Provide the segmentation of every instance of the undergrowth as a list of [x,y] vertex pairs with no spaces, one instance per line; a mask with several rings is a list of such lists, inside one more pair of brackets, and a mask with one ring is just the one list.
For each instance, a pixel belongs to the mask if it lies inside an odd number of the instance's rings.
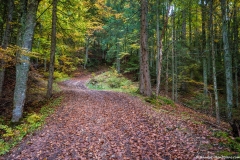
[[154,97],[149,97],[145,98],[145,101],[150,103],[154,105],[156,107],[154,108],[159,108],[163,105],[169,105],[173,107],[175,107],[175,105],[174,101],[173,101],[170,99],[166,97],[160,96],[156,96],[158,97],[152,96]]
[[60,97],[50,100],[48,104],[42,107],[39,113],[30,113],[17,124],[14,124],[10,122],[5,122],[0,117],[0,155],[2,155],[6,153],[13,147],[23,139],[23,137],[30,133],[32,133],[38,129],[44,124],[46,117],[53,113],[57,106],[59,106],[61,102],[62,98],[63,97]]
[[223,146],[227,147],[231,149],[231,151],[225,151],[219,152],[219,155],[226,156],[240,156],[240,137],[236,137],[236,138],[231,137],[228,133],[221,131],[217,132],[215,132],[214,135],[216,137],[220,139],[221,139],[220,144]]
[[[58,82],[66,80],[70,79],[69,78],[69,77],[66,73],[57,71],[54,71],[53,78]],[[49,72],[45,72],[44,75],[46,78],[49,77]]]
[[92,75],[94,77],[89,81],[87,85],[89,89],[104,90],[111,90],[115,91],[132,93],[136,93],[138,88],[137,87],[133,82],[127,79],[120,74],[118,74],[116,70],[112,69],[109,71],[104,73],[97,76],[96,77],[93,73]]

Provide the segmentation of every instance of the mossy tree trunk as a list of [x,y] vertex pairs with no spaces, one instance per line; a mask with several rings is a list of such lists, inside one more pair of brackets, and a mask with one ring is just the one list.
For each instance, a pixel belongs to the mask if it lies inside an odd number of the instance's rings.
[[38,5],[40,1],[41,0],[20,0],[22,13],[21,18],[21,28],[20,28],[18,37],[17,41],[17,45],[23,49],[17,53],[16,58],[17,56],[16,73],[16,81],[14,93],[14,106],[12,116],[12,122],[18,122],[21,117],[22,117],[24,102],[25,104],[27,86],[28,74],[30,63],[29,61],[30,59],[28,52],[30,52],[32,48],[32,44],[34,32],[34,30],[36,22],[36,16]]
[[226,88],[227,104],[227,115],[228,121],[232,121],[232,116],[233,98],[233,86],[232,69],[232,55],[230,52],[228,36],[228,21],[229,19],[227,11],[227,4],[226,0],[221,0],[222,21],[222,35],[223,39],[224,55],[224,60],[226,84]]

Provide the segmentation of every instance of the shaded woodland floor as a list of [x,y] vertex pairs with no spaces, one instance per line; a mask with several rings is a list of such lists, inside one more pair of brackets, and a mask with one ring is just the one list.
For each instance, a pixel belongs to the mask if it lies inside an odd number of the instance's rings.
[[[62,104],[53,115],[49,117],[44,127],[39,131],[25,138],[25,140],[13,149],[11,152],[0,159],[152,159],[157,160],[166,159],[196,159],[197,156],[215,156],[219,151],[227,149],[219,145],[219,139],[212,136],[212,132],[207,125],[200,123],[189,116],[182,116],[185,114],[167,112],[163,110],[154,111],[151,105],[143,101],[139,98],[123,93],[104,91],[89,90],[85,85],[89,79],[90,75],[76,75],[73,79],[65,81],[61,83],[62,92],[64,99]],[[198,114],[194,112],[190,114]]]

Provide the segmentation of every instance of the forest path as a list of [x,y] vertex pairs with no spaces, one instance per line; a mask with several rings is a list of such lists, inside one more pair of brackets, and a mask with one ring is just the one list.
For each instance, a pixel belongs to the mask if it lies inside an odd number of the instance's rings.
[[209,151],[210,141],[207,137],[211,132],[207,130],[205,125],[192,123],[190,120],[185,120],[179,116],[174,115],[160,111],[160,112],[153,111],[151,106],[143,101],[139,98],[122,93],[105,91],[88,90],[85,84],[89,78],[89,74],[85,76],[79,76],[61,83],[63,91],[64,99],[62,104],[53,115],[49,117],[44,127],[39,131],[27,138],[7,155],[5,159],[99,159],[152,159],[156,160],[165,159],[193,159],[197,156],[210,155],[214,155],[215,150]]

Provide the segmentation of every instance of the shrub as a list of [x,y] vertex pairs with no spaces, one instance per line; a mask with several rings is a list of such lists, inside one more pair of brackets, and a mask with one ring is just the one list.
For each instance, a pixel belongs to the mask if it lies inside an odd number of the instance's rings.
[[120,74],[118,74],[116,70],[112,69],[111,70],[102,74],[97,76],[93,76],[93,77],[89,82],[88,84],[87,84],[89,88],[94,89],[104,89],[120,91],[129,92],[133,93],[137,91],[137,87],[129,80],[124,77]]

